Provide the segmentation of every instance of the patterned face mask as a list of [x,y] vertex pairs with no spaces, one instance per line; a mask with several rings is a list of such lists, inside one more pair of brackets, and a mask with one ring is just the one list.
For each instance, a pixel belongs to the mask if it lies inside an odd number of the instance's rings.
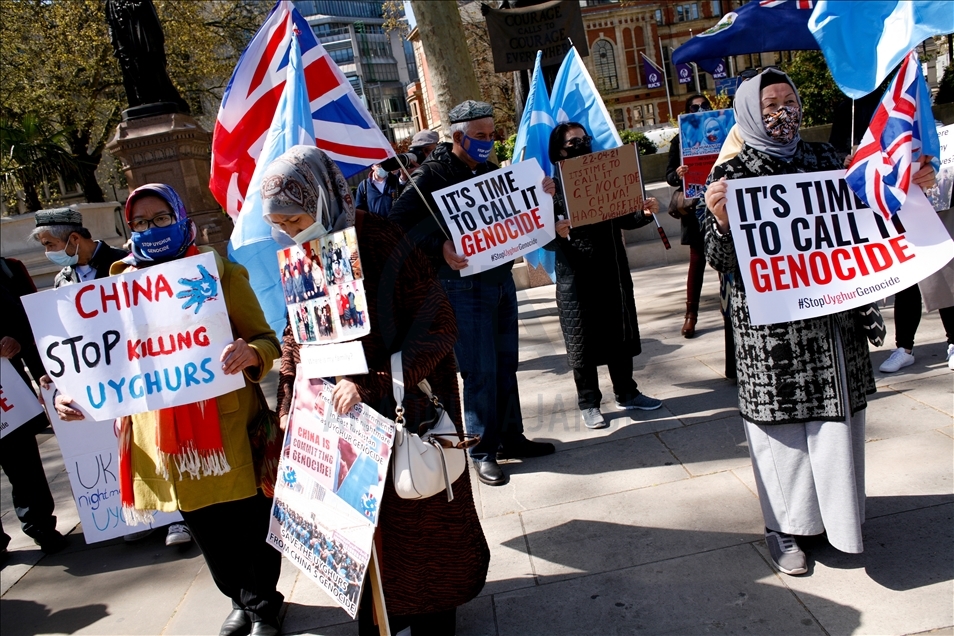
[[794,138],[798,131],[801,119],[801,109],[797,106],[782,106],[777,110],[769,114],[763,115],[763,122],[768,133],[772,138],[782,143],[788,143]]

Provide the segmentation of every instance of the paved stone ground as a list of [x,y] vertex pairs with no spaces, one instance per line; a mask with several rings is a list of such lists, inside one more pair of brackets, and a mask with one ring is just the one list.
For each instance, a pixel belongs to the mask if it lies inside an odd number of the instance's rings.
[[[616,411],[609,394],[603,404],[612,426],[596,433],[581,426],[551,287],[520,291],[521,342],[520,388],[528,436],[557,443],[555,456],[506,464],[512,481],[502,488],[476,487],[477,503],[493,558],[483,594],[458,610],[458,633],[462,635],[645,634],[954,634],[954,376],[945,363],[944,334],[937,314],[925,314],[918,334],[915,364],[890,377],[876,372],[879,390],[868,408],[867,482],[868,502],[864,555],[844,555],[819,541],[810,547],[810,575],[796,578],[776,574],[768,563],[759,509],[733,384],[723,377],[723,344],[714,273],[708,271],[698,337],[689,341],[680,337],[685,264],[633,271],[644,353],[636,359],[636,377],[643,392],[665,400],[661,410],[630,415]],[[44,463],[56,498],[60,531],[71,532],[68,550],[45,557],[18,531],[5,478],[2,482],[2,521],[14,539],[0,577],[0,630],[4,634],[215,634],[231,605],[216,590],[197,548],[165,548],[161,532],[135,545],[117,541],[85,546],[55,439],[41,436]],[[284,616],[288,634],[357,634],[356,624],[286,561],[280,586],[288,601]],[[886,347],[871,353],[875,368],[890,354]],[[892,334],[892,309],[884,311]],[[610,393],[609,378],[604,374],[601,385]]]

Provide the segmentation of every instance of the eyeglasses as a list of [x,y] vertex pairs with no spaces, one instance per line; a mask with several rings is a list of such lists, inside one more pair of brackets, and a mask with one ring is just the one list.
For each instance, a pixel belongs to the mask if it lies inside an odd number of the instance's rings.
[[711,106],[708,102],[704,102],[706,103],[698,104],[698,103],[690,105],[689,110],[692,114],[700,111],[712,111]]
[[757,76],[764,71],[771,69],[781,72],[784,72],[779,67],[772,65],[769,66],[748,68],[740,72],[738,76],[742,78],[742,81],[746,81]]
[[150,227],[163,228],[170,226],[175,222],[175,216],[169,213],[165,213],[154,216],[152,219],[136,219],[130,222],[130,228],[136,232],[146,232]]
[[564,148],[577,148],[581,146],[586,146],[591,144],[592,139],[589,135],[585,135],[581,137],[576,137],[569,139],[564,142]]

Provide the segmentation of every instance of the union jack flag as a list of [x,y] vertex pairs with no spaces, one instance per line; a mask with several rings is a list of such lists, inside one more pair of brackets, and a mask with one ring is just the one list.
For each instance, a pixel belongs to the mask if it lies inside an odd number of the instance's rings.
[[928,89],[916,54],[913,50],[904,60],[896,76],[890,84],[876,111],[846,174],[846,181],[855,193],[871,208],[880,212],[887,219],[897,213],[906,199],[912,173],[912,168],[922,155],[938,158],[940,145],[933,117]]
[[292,32],[298,35],[317,145],[335,161],[346,177],[394,155],[392,147],[354,91],[351,85],[314,35],[309,25],[290,0],[278,0],[264,23],[241,56],[224,94],[213,133],[210,187],[212,194],[233,219],[237,217],[285,83]]
[[[781,5],[790,0],[761,0],[759,3],[760,6],[769,8]],[[796,7],[799,9],[813,9],[813,0],[795,0]]]

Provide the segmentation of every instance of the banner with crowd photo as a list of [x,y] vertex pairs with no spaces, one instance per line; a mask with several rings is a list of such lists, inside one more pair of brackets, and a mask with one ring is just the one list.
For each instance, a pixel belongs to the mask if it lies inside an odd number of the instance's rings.
[[4,437],[43,412],[36,396],[16,370],[12,363],[7,358],[0,358],[0,438]]
[[293,334],[298,344],[322,344],[350,341],[371,333],[360,257],[355,229],[351,227],[314,240],[280,250],[278,254],[281,281]]
[[299,369],[294,388],[291,414],[288,421],[267,540],[324,590],[354,618],[356,614],[367,567],[371,557],[374,531],[377,526],[395,431],[393,422],[360,403],[344,415],[336,414],[332,402],[333,385],[320,379],[309,379]]
[[730,130],[735,123],[734,110],[726,109],[683,114],[678,117],[680,140],[681,164],[687,166],[688,172],[683,176],[684,195],[688,199],[702,196],[706,182]]
[[543,191],[544,173],[536,159],[528,159],[434,192],[433,197],[450,231],[457,253],[468,258],[468,266],[460,271],[460,276],[468,276],[497,267],[544,246],[556,237],[552,196]]
[[643,206],[643,190],[636,146],[629,144],[614,149],[596,152],[560,162],[560,181],[566,206],[570,217],[571,227],[578,227],[609,220],[641,211]]
[[22,298],[44,367],[60,391],[72,398],[89,420],[100,421],[214,398],[245,386],[242,373],[227,375],[222,371],[221,355],[226,346],[234,341],[214,255],[206,253],[148,268],[29,295]]
[[[42,390],[42,396],[54,430],[68,476],[86,543],[90,544],[115,538],[143,530],[144,525],[128,526],[123,515],[119,488],[119,445],[114,426],[114,420],[102,421],[85,420],[66,422],[58,417],[53,404],[54,390]],[[183,520],[179,513],[153,512],[152,519],[146,527],[161,527]]]
[[745,287],[751,321],[755,325],[779,323],[822,316],[875,302],[921,281],[945,265],[954,253],[954,244],[922,190],[913,186],[896,222],[888,221],[857,198],[844,180],[844,169],[822,172],[727,180],[727,209],[734,245]]

